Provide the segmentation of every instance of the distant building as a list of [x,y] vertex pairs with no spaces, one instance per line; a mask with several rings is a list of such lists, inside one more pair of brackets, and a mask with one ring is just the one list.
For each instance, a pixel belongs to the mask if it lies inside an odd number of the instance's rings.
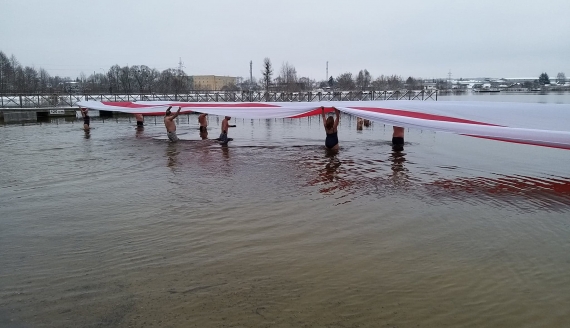
[[62,88],[64,92],[69,93],[78,93],[81,91],[81,87],[79,82],[76,82],[71,81],[67,82],[63,82],[59,84],[64,86]]
[[437,82],[434,80],[424,80],[422,83],[424,91],[425,90],[436,90],[437,88]]
[[219,91],[225,86],[232,85],[236,85],[237,78],[235,77],[226,76],[204,75],[192,75],[194,85],[194,89],[199,90]]

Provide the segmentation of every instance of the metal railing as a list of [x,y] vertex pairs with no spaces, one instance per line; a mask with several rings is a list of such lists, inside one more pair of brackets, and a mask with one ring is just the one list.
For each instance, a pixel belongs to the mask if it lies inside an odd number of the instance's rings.
[[204,102],[305,102],[328,101],[361,101],[384,100],[437,100],[438,90],[423,90],[417,91],[411,90],[395,91],[339,91],[317,92],[276,92],[254,91],[225,92],[209,91],[196,91],[191,93],[181,94],[92,94],[85,95],[71,94],[64,95],[58,94],[10,95],[0,95],[0,108],[40,108],[75,107],[79,101],[89,100],[111,102],[159,101]]

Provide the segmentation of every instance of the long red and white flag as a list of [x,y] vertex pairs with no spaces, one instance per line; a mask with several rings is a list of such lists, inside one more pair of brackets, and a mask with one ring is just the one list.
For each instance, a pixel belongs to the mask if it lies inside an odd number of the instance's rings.
[[161,101],[115,102],[84,101],[77,104],[81,107],[93,109],[145,115],[163,115],[168,107],[172,106],[174,111],[181,107],[181,113],[197,112],[230,117],[252,119],[289,118],[297,118],[321,114],[321,106],[328,112],[336,108],[345,113],[382,123],[395,126],[433,130],[496,140],[565,149],[570,150],[570,104],[548,104],[526,103],[455,101],[457,102],[437,101],[385,100],[387,101],[337,101],[315,102],[250,102],[246,103],[216,102],[175,102]]

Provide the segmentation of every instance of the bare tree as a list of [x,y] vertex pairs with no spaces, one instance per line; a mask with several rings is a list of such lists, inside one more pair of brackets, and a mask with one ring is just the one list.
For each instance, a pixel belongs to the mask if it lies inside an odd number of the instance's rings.
[[122,90],[128,94],[132,93],[131,84],[131,79],[130,70],[128,66],[124,66],[126,67],[121,68],[119,72],[119,80]]
[[279,78],[280,78],[280,83],[283,89],[290,92],[298,91],[297,80],[297,73],[295,67],[287,62],[282,64],[281,71]]
[[19,62],[13,54],[9,59],[11,69],[8,82],[11,86],[10,90],[18,93],[24,92],[23,71],[21,66]]
[[360,90],[367,90],[369,87],[372,79],[370,73],[365,69],[360,71],[359,71],[358,75],[356,79],[356,87]]
[[168,69],[161,72],[158,81],[157,85],[158,89],[159,92],[165,94],[170,93],[172,89],[172,84],[175,77],[175,70],[173,69]]
[[564,84],[566,81],[566,77],[564,73],[563,72],[559,72],[557,75],[557,80],[558,84]]
[[311,79],[308,77],[302,77],[298,79],[298,83],[299,87],[302,91],[312,91],[316,85],[316,81]]
[[383,75],[381,75],[372,82],[372,89],[375,90],[387,90],[387,81],[385,76]]
[[185,73],[179,69],[170,68],[165,70],[161,72],[157,80],[157,84],[156,85],[159,92],[164,93],[171,93],[178,94],[183,93],[188,91],[188,79]]
[[107,74],[107,75],[109,82],[109,93],[118,92],[120,91],[120,85],[121,69],[119,65],[113,65],[109,70]]
[[57,76],[53,77],[50,77],[49,79],[50,91],[54,92],[61,91],[63,80],[61,77]]
[[14,75],[13,73],[15,91],[19,93],[25,93],[26,91],[25,84],[26,86],[25,80],[25,76],[23,68],[19,65],[14,68]]
[[130,77],[134,84],[136,90],[141,93],[144,93],[144,90],[150,90],[152,82],[154,75],[152,71],[148,66],[144,65],[134,65],[130,67]]
[[24,75],[24,79],[25,87],[24,91],[28,93],[34,93],[38,91],[39,80],[38,73],[33,67],[26,66],[23,71]]
[[183,93],[187,91],[188,91],[188,79],[186,74],[183,70],[181,65],[175,70],[175,77],[176,77],[173,82],[174,93],[177,94]]
[[143,93],[143,88],[144,84],[143,77],[143,73],[138,65],[134,65],[129,68],[130,70],[130,74],[132,77],[135,83],[135,90],[138,90],[139,93]]
[[388,77],[387,81],[388,83],[388,88],[392,90],[397,90],[402,88],[403,86],[403,82],[401,77],[396,75],[391,75],[393,76]]
[[2,94],[9,90],[10,90],[10,83],[9,83],[11,72],[12,71],[10,61],[6,55],[1,51],[0,52],[0,94]]
[[45,69],[41,68],[40,67],[39,74],[39,91],[42,92],[48,92],[50,87],[51,87],[50,82],[49,84],[50,76],[49,74]]
[[337,77],[335,82],[338,89],[345,91],[350,91],[355,90],[356,86],[355,82],[352,76],[352,73],[348,72],[341,74]]
[[154,68],[152,69],[149,68],[147,76],[143,76],[146,80],[145,85],[148,89],[148,93],[153,93],[153,90],[157,90],[158,86],[158,82],[160,77],[160,72]]

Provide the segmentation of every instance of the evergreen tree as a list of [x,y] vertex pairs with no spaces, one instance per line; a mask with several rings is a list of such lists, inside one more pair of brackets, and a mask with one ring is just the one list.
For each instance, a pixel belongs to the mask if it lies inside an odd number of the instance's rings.
[[543,85],[548,84],[550,84],[550,80],[548,74],[544,72],[545,73],[540,74],[539,79],[539,84]]
[[264,63],[262,72],[263,78],[262,78],[266,93],[267,92],[269,91],[269,86],[271,82],[271,78],[273,73],[272,65],[270,59],[266,57],[264,60]]

